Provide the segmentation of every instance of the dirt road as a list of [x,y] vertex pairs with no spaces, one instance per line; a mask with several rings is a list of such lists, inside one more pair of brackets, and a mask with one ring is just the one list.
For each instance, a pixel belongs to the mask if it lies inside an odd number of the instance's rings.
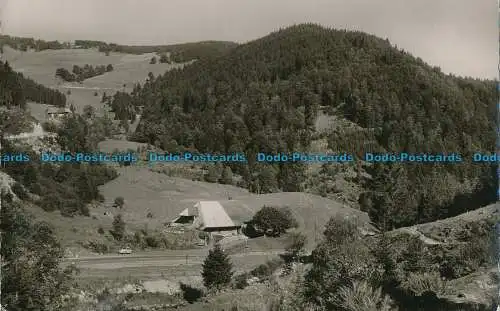
[[[208,250],[203,250],[168,251],[162,252],[140,253],[125,255],[104,255],[91,257],[69,258],[65,259],[63,265],[75,264],[81,271],[81,277],[102,277],[111,275],[116,276],[123,276],[143,278],[153,278],[165,273],[171,275],[185,276],[193,274],[198,275],[202,264],[208,253]],[[278,257],[282,250],[273,250],[268,252],[250,251],[230,255],[231,260],[236,271],[248,271],[270,259]]]

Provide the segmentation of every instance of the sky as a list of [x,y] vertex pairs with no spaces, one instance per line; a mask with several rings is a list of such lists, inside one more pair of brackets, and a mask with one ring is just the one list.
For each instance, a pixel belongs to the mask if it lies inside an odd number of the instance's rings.
[[304,22],[313,22],[332,27],[361,30],[387,39],[432,65],[440,66],[444,72],[450,72],[461,75],[485,78],[494,78],[498,76],[498,2],[491,0],[0,0],[0,16],[4,34],[58,40],[90,39],[125,44],[168,44],[208,40],[224,40],[244,43],[265,35],[281,27]]

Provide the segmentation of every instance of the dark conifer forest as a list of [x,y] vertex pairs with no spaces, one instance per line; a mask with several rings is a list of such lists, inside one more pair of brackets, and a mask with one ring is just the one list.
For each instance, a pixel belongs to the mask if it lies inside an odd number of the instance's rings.
[[144,112],[135,136],[136,140],[157,145],[168,150],[177,145],[201,152],[244,152],[249,160],[248,165],[234,165],[233,170],[244,177],[244,186],[253,191],[269,188],[263,182],[277,183],[277,191],[300,191],[306,177],[305,166],[292,163],[262,166],[252,161],[256,152],[306,151],[316,136],[314,124],[317,113],[322,109],[354,123],[362,130],[353,132],[337,128],[329,132],[329,148],[335,151],[352,153],[359,156],[370,151],[399,152],[460,153],[466,162],[459,164],[417,164],[364,166],[364,170],[370,173],[371,179],[360,177],[358,181],[365,189],[360,202],[362,208],[391,228],[450,217],[496,200],[494,166],[467,163],[474,152],[495,152],[495,82],[450,75],[382,39],[365,33],[330,29],[312,24],[302,24],[279,30],[265,37],[234,48],[224,56],[208,58],[158,77],[151,76],[144,85],[138,86],[120,109],[127,117],[137,106],[144,106]]
[[59,107],[65,107],[66,103],[66,96],[62,93],[56,90],[51,89],[37,83],[31,79],[24,77],[22,73],[14,72],[8,63],[0,62],[0,106],[15,107],[20,107],[24,109],[27,101],[31,101],[40,103],[53,105]]

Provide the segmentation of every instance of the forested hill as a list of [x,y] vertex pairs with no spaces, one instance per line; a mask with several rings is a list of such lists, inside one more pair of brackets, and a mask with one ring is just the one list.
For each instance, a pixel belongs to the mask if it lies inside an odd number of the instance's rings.
[[[315,134],[313,125],[319,107],[323,106],[360,126],[363,130],[353,131],[336,128],[329,136],[330,147],[335,150],[360,154],[370,150],[425,152],[461,152],[466,159],[475,151],[494,151],[495,141],[494,123],[496,94],[495,81],[485,81],[448,75],[382,39],[360,32],[329,29],[312,24],[301,24],[277,31],[265,37],[234,48],[225,57],[203,60],[153,79],[134,90],[130,102],[146,106],[135,139],[158,144],[171,151],[179,145],[206,152],[245,151],[250,157],[258,151],[306,150]],[[382,215],[396,214],[394,227],[449,216],[486,203],[495,197],[494,167],[485,165],[448,165],[434,165],[376,166],[369,171],[379,183],[366,183],[367,194],[363,196],[363,207],[370,211],[383,209]],[[264,167],[251,163],[244,167],[232,167],[244,176],[249,188],[270,191],[275,188],[287,191],[300,191],[300,183],[305,179],[303,167],[296,164],[285,164]]]
[[48,104],[60,107],[64,107],[66,104],[66,96],[62,93],[56,90],[51,89],[41,85],[30,79],[23,76],[23,74],[13,71],[8,62],[0,62],[0,106],[13,107],[19,107],[24,109],[27,101],[31,101],[39,103]]

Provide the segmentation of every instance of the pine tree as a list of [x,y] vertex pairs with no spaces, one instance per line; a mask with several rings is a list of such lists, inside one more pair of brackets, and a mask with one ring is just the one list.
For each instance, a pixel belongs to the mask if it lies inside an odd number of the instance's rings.
[[382,234],[381,238],[377,243],[375,249],[373,250],[373,254],[375,257],[377,262],[383,267],[384,271],[382,277],[381,284],[384,288],[393,286],[397,285],[396,262],[395,263],[391,242],[386,234]]
[[13,202],[2,194],[1,224],[2,242],[1,252],[2,264],[2,280],[1,289],[2,305],[8,310],[71,310],[62,300],[63,294],[67,293],[71,284],[72,274],[71,267],[63,270],[60,265],[64,255],[64,251],[56,237],[53,228],[45,222],[36,222],[20,204]]
[[220,176],[220,174],[218,174],[217,167],[216,169],[215,165],[212,165],[208,167],[207,172],[204,176],[204,179],[206,182],[215,183],[217,182]]
[[112,233],[116,240],[122,240],[125,234],[125,223],[123,219],[121,214],[118,214],[118,215],[114,217],[113,224],[113,228]]
[[231,168],[228,166],[226,166],[223,170],[222,172],[221,181],[222,184],[226,184],[231,185],[233,182],[233,176]]
[[208,255],[203,264],[202,271],[202,275],[204,282],[205,286],[210,289],[216,289],[218,290],[228,285],[231,281],[233,273],[232,268],[232,264],[229,257],[224,252],[219,244],[216,244],[212,250],[210,250]]

